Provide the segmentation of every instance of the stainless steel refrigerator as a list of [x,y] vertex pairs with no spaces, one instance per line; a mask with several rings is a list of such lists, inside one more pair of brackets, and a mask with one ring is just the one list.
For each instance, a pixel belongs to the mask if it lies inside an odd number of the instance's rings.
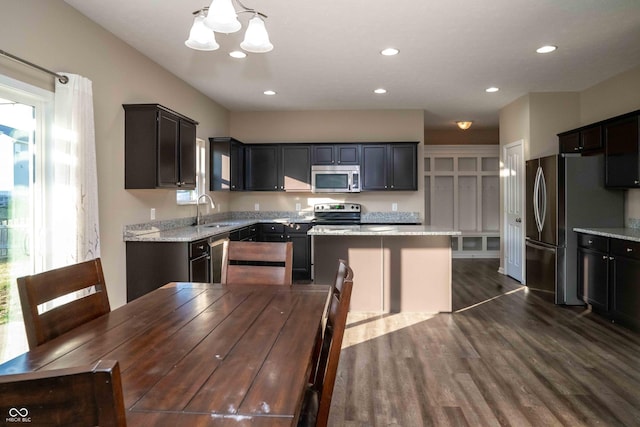
[[624,193],[619,190],[609,190],[604,188],[604,159],[602,155],[580,157],[573,155],[554,155],[526,161],[526,271],[525,284],[532,290],[542,291],[554,300],[555,304],[578,305],[585,304],[577,295],[577,237],[573,227],[624,227]]

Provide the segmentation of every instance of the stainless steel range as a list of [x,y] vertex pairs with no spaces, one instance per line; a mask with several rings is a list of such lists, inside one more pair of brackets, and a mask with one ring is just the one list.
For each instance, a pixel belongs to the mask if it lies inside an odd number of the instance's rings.
[[324,203],[314,205],[314,216],[313,223],[319,225],[356,225],[360,224],[361,216],[361,205],[356,203]]

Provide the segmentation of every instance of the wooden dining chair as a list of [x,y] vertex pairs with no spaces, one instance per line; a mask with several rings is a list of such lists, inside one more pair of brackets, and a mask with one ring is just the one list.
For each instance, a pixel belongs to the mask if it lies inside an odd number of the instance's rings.
[[324,333],[322,350],[314,383],[309,386],[305,396],[298,426],[309,426],[326,427],[328,419],[342,345],[353,285],[352,279],[345,279],[342,283],[341,292],[332,292],[327,322]]
[[[323,340],[324,332],[327,323],[328,311],[327,312],[318,328],[316,335],[316,342],[314,348],[312,362],[312,370],[310,374],[309,381],[310,383],[314,383],[317,372],[319,359],[322,351],[323,346],[328,344]],[[348,266],[347,261],[338,258],[338,267],[336,271],[334,282],[331,284],[332,288],[332,294],[341,294],[343,286],[345,280],[352,280],[353,276],[353,270]]]
[[221,284],[256,284],[279,285],[292,285],[293,242],[262,242],[224,241],[223,250]]
[[115,427],[126,426],[126,418],[119,365],[117,361],[104,360],[90,366],[42,371],[0,376],[0,412],[7,425],[88,426]]
[[[110,306],[100,258],[92,260],[17,279],[18,289],[29,347],[32,349],[80,325],[110,312]],[[59,305],[54,301],[60,298],[70,299],[70,301]],[[80,296],[76,297],[79,290]]]

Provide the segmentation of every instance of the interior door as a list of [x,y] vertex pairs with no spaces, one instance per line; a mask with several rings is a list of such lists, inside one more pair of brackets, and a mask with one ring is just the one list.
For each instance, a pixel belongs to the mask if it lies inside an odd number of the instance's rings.
[[504,171],[503,169],[505,195],[504,206],[505,227],[504,234],[504,262],[506,274],[519,281],[523,281],[524,258],[523,213],[524,173],[523,140],[521,140],[504,146]]

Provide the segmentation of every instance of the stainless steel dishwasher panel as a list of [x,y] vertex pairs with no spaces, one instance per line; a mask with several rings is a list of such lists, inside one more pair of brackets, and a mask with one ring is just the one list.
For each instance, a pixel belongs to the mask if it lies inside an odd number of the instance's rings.
[[211,237],[209,243],[210,247],[211,267],[211,279],[212,283],[220,283],[221,279],[222,260],[223,250],[223,243],[229,240],[229,234],[227,233],[222,234]]

